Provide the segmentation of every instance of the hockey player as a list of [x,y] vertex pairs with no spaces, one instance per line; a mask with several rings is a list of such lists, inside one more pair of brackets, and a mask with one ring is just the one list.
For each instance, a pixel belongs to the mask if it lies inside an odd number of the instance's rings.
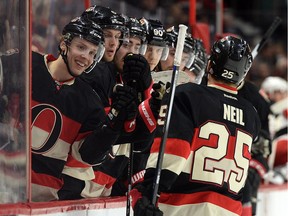
[[86,84],[79,77],[82,73],[91,71],[101,58],[104,50],[104,42],[102,30],[99,26],[89,20],[79,17],[70,21],[64,28],[62,33],[63,35],[59,45],[59,51],[60,55],[56,58],[51,55],[42,55],[38,53],[33,53],[32,60],[32,159],[32,201],[46,201],[59,199],[58,191],[63,185],[62,171],[67,160],[69,151],[73,162],[79,164],[82,170],[86,170],[88,174],[93,175],[91,166],[96,163],[101,163],[106,157],[112,146],[119,136],[126,118],[126,107],[133,103],[136,95],[130,87],[121,87],[117,88],[117,100],[113,100],[112,107],[109,112],[111,118],[107,118],[102,103],[96,93]]
[[205,70],[207,63],[207,54],[203,44],[202,40],[198,39],[195,39],[195,57],[190,67],[185,67],[184,70],[189,77],[190,78],[189,81],[192,82],[199,84],[200,84],[203,76],[204,76]]
[[[118,85],[115,89],[116,83],[115,68],[113,62],[114,56],[116,51],[123,42],[127,40],[128,30],[126,26],[124,17],[107,7],[99,6],[92,6],[84,11],[81,16],[82,18],[91,20],[99,25],[103,31],[103,34],[105,42],[105,52],[102,59],[90,73],[85,73],[80,76],[82,80],[90,85],[95,92],[97,93],[105,107],[106,114],[110,115],[109,111],[113,106],[113,100],[115,97],[115,90],[122,87]],[[86,186],[85,183],[95,179],[94,170],[87,170],[80,165],[82,164],[75,163],[73,158],[69,157],[63,171],[64,184],[60,191],[58,192],[60,199],[64,200],[69,199],[79,199],[86,196],[81,194],[83,190]],[[127,115],[129,115],[129,122],[133,122],[138,112],[137,105],[135,99],[128,109]],[[120,137],[121,137],[124,129],[122,129]],[[109,159],[112,151],[114,150],[112,149],[109,155]],[[124,122],[125,128],[128,125]],[[131,87],[125,86],[124,88],[130,88]],[[128,126],[133,125],[134,124],[129,124]]]
[[[162,215],[161,210],[165,216],[188,215],[241,215],[242,209],[241,201],[243,187],[247,177],[252,144],[260,129],[260,120],[253,106],[237,94],[237,85],[243,80],[252,64],[252,57],[249,45],[243,40],[229,36],[215,42],[212,48],[207,67],[208,79],[208,86],[189,83],[177,86],[172,111],[168,136],[164,153],[162,169],[159,187],[159,197],[157,207],[151,205],[154,175],[164,122],[159,118],[157,132],[149,157],[143,182],[138,184],[131,192],[133,203],[134,215]],[[168,93],[163,98],[160,114],[161,117],[165,116],[165,110],[167,105]]]
[[[180,64],[179,70],[177,84],[180,84],[189,82],[193,82],[200,83],[206,67],[207,59],[206,52],[200,40],[192,38],[191,34],[187,32],[184,44],[184,48],[183,52],[181,66]],[[167,43],[169,47],[169,54],[166,61],[160,61],[155,70],[156,73],[152,74],[154,80],[159,80],[166,81],[170,82],[171,80],[174,61],[175,50],[177,43],[178,32],[178,28],[173,26],[166,30],[167,34]]]
[[113,60],[116,52],[119,48],[122,43],[128,41],[128,35],[129,31],[125,24],[125,18],[111,9],[107,7],[95,5],[90,7],[83,12],[81,16],[86,17],[92,20],[99,25],[100,25],[103,30],[105,42],[105,51],[104,56],[91,73],[82,75],[81,78],[91,86],[99,95],[105,106],[109,109],[110,105],[110,100],[108,96],[111,96],[113,92],[113,88],[116,81],[116,74],[115,67],[113,63]]
[[[93,166],[95,177],[93,180],[85,181],[85,186],[81,194],[82,197],[104,197],[111,195],[112,186],[114,189],[114,184],[116,179],[123,176],[123,180],[117,182],[116,190],[117,195],[124,195],[127,190],[127,186],[124,181],[127,181],[127,174],[126,170],[129,158],[130,144],[129,142],[121,143],[121,137],[118,144],[113,147],[113,152],[110,159],[105,161],[104,163],[98,166]],[[134,70],[133,71],[134,74],[139,73],[139,75],[134,76],[135,79],[143,72],[138,69],[145,70],[143,69],[148,68],[145,74],[149,75],[145,89],[150,87],[152,81],[150,73],[149,66],[145,58],[138,55],[140,52],[144,53],[146,44],[146,32],[137,19],[133,18],[127,18],[126,25],[129,30],[129,42],[124,41],[120,47],[117,51],[113,62],[115,65],[115,79],[118,84],[125,82],[125,84],[129,84],[129,80],[124,75],[124,81],[122,76],[125,58],[129,52],[130,54],[130,60],[133,65]],[[137,149],[139,148],[139,144],[133,146]],[[142,123],[138,121],[135,123],[138,125]],[[141,132],[145,133],[144,128]],[[140,66],[134,65],[136,64],[140,64]],[[129,68],[126,70],[130,70]],[[127,58],[126,61],[127,64]]]
[[119,47],[124,41],[128,42],[129,32],[129,31],[125,25],[125,18],[116,12],[109,8],[108,7],[100,6],[94,5],[96,6],[92,6],[84,11],[82,15],[83,17],[87,17],[92,20],[99,25],[100,25],[103,30],[104,37],[105,41],[105,52],[103,58],[104,61],[109,62],[113,61],[116,52]]
[[[252,83],[245,79],[237,86],[238,91],[238,95],[244,98],[250,102],[254,106],[257,111],[261,124],[261,129],[257,140],[253,143],[251,151],[251,159],[249,162],[248,176],[243,190],[242,207],[242,216],[248,216],[255,215],[256,213],[257,195],[260,184],[264,177],[266,177],[269,169],[267,162],[267,158],[270,153],[271,149],[271,142],[269,134],[268,120],[269,110],[269,106],[268,104],[259,92],[259,89]],[[201,83],[206,85],[207,81],[207,76],[204,76]],[[239,36],[232,34],[226,34],[226,33],[222,36],[232,36],[236,38],[240,38]]]
[[151,19],[141,18],[140,21],[147,33],[147,49],[144,55],[150,66],[150,71],[154,71],[160,60],[166,60],[168,56],[169,52],[169,49],[167,45],[166,36],[166,30],[164,29],[164,25],[159,20],[155,20]]
[[139,21],[138,19],[131,17],[125,17],[126,21],[126,27],[128,28],[129,32],[129,40],[123,41],[122,45],[121,46],[117,51],[114,58],[114,63],[119,73],[122,73],[123,70],[124,60],[127,54],[131,53],[134,54],[139,54],[144,55],[146,51],[147,47],[146,35],[146,31]]
[[[81,167],[77,167],[73,161],[68,161],[63,172],[65,179],[65,183],[60,192],[62,199],[77,199],[87,197],[109,196],[111,191],[111,186],[121,171],[121,166],[126,166],[120,162],[122,159],[122,155],[125,159],[125,152],[129,152],[129,143],[139,140],[143,141],[147,140],[151,141],[152,139],[150,128],[147,127],[141,117],[147,115],[139,115],[132,110],[129,114],[129,119],[134,120],[128,122],[129,124],[124,123],[125,127],[117,141],[118,146],[113,146],[109,160],[100,166],[93,166],[94,172],[94,177],[83,179],[83,171],[81,176],[71,175],[71,173],[75,173]],[[99,94],[101,99],[105,105],[106,110],[111,110],[111,98],[113,99],[114,84],[120,84],[128,87],[128,81],[124,82],[121,77],[119,78],[113,61],[109,62],[103,58],[102,64],[107,68],[100,69],[96,67],[92,72],[95,74],[80,77],[86,82]],[[93,6],[85,11],[82,15],[82,17],[87,17],[100,25],[104,29],[112,29],[116,30],[123,29],[127,29],[124,16],[112,11],[108,8],[99,6]],[[144,57],[140,58],[136,54],[136,59],[132,59],[133,69],[133,75],[137,74],[141,80],[139,80],[139,85],[144,88],[140,91],[144,91],[150,88],[152,84],[152,80],[148,64]],[[126,45],[128,41],[118,38],[119,45]],[[134,67],[135,60],[140,62],[140,66]],[[143,81],[142,72],[149,75]],[[135,104],[136,108],[140,102],[139,98]],[[131,86],[138,90],[137,86]],[[149,99],[148,103],[149,107],[151,103]],[[120,156],[120,160],[117,159],[116,156]],[[156,127],[156,123],[154,123],[154,128]],[[144,58],[145,62],[141,62]],[[126,30],[121,33],[126,33]]]
[[[157,66],[156,72],[157,71],[163,71],[172,70],[173,68],[175,52],[177,43],[179,28],[173,26],[167,29],[166,30],[166,38],[167,44],[169,48],[169,53],[166,59],[167,60],[161,60]],[[195,41],[192,37],[190,33],[187,33],[185,38],[181,64],[179,70],[182,71],[184,70],[184,67],[190,68],[194,60],[195,56]]]

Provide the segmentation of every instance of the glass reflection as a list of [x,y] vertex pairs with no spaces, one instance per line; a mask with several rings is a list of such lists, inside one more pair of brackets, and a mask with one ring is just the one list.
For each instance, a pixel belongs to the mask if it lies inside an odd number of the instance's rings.
[[25,93],[27,88],[26,77],[28,73],[26,57],[28,53],[27,48],[27,22],[26,1],[17,0],[19,1],[0,0],[0,6],[1,10],[0,15],[0,203],[9,203],[22,202],[27,200],[26,188],[27,176],[26,170],[27,158],[26,151],[27,147],[26,142],[26,136],[24,126],[26,124],[25,109],[28,109],[25,105],[26,97]]

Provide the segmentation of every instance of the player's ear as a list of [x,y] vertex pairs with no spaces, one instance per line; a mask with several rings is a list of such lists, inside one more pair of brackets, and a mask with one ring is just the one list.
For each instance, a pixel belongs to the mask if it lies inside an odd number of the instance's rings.
[[206,72],[209,72],[212,66],[211,61],[212,60],[208,60],[206,68]]
[[65,42],[63,41],[65,40],[61,40],[60,45],[59,46],[61,50],[65,52],[67,47]]

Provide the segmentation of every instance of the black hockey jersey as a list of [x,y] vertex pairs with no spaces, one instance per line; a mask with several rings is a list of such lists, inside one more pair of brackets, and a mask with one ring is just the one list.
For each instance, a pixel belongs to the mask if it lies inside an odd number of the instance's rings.
[[66,83],[58,90],[56,85],[47,68],[47,60],[52,58],[45,56],[33,52],[32,59],[32,100],[31,104],[32,120],[31,130],[32,136],[32,201],[46,201],[54,199],[58,199],[57,192],[63,185],[61,174],[69,153],[76,163],[83,169],[90,170],[90,179],[94,177],[93,171],[91,165],[102,162],[105,157],[120,134],[107,127],[107,118],[101,100],[88,84],[77,78]]
[[[77,194],[80,190],[76,190],[72,192],[74,197],[82,197],[87,198],[105,196],[110,196],[111,194],[112,187],[115,182],[120,176],[124,176],[124,180],[121,179],[119,183],[123,188],[117,193],[123,193],[122,196],[127,190],[127,185],[124,184],[127,182],[127,166],[129,159],[130,143],[135,143],[134,146],[135,153],[139,161],[142,161],[142,154],[140,152],[144,149],[149,148],[146,146],[151,145],[154,135],[154,131],[150,131],[147,126],[146,121],[143,120],[148,114],[153,115],[151,111],[147,113],[145,117],[141,114],[136,117],[136,127],[134,131],[130,133],[122,132],[116,143],[113,147],[111,153],[112,157],[107,160],[102,164],[93,166],[94,173],[95,177],[92,179],[82,179],[85,185],[81,193]],[[117,84],[122,83],[120,75],[117,73],[115,65],[112,63],[102,62],[94,68],[93,71],[88,74],[82,74],[81,79],[90,85],[97,93],[100,97],[105,107],[106,112],[110,111],[111,99],[113,92],[113,87]],[[63,172],[70,177],[64,176],[68,188],[69,194],[66,196],[64,190],[60,192],[64,197],[70,196],[72,190],[74,190],[73,185],[82,185],[79,180],[82,176],[71,175],[71,171],[80,169],[75,164],[73,159],[69,158]],[[143,172],[144,166],[143,167],[144,162],[134,164],[135,171],[133,173]],[[146,108],[150,109],[146,106],[139,106],[139,110]],[[146,155],[143,155],[144,159],[143,159],[146,163]],[[83,175],[84,171],[80,173]],[[147,100],[145,104],[147,106]],[[155,123],[155,129],[156,127],[156,121]],[[68,186],[72,184],[72,187]]]
[[[241,202],[242,190],[248,173],[249,161],[251,157],[251,146],[259,131],[260,127],[260,122],[257,113],[252,105],[242,97],[238,97],[236,88],[232,88],[224,85],[216,84],[207,86],[190,83],[176,86],[176,89],[168,135],[163,162],[159,188],[160,193],[159,206],[166,216],[187,215],[241,215],[242,209]],[[165,111],[167,102],[167,94],[163,100],[158,121],[159,126],[157,130],[148,161],[144,180],[140,185],[149,189],[142,194],[151,198],[152,188],[164,122],[161,118],[165,115]],[[135,198],[135,189],[131,193]]]

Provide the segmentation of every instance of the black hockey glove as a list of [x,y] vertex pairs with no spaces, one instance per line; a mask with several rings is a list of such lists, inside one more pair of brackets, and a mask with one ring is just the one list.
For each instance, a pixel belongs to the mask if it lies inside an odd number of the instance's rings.
[[164,94],[166,90],[166,88],[168,84],[165,86],[165,84],[163,82],[159,81],[158,83],[154,83],[152,86],[152,88],[153,90],[151,94],[151,99],[150,97],[149,102],[150,108],[153,113],[155,119],[159,118],[158,117],[161,105],[161,102]]
[[271,151],[271,141],[269,133],[263,130],[261,130],[258,137],[257,141],[252,144],[252,151],[251,149],[252,155],[257,155],[261,154],[264,158],[266,158],[270,155]]
[[157,207],[153,206],[147,197],[143,196],[143,197],[139,199],[136,203],[135,207],[134,208],[134,216],[163,216],[163,212]]
[[128,86],[119,85],[115,85],[113,92],[112,99],[112,103],[111,108],[108,114],[108,118],[110,123],[110,126],[115,130],[120,130],[123,128],[124,122],[128,120],[128,121],[132,120],[136,117],[138,110],[138,108],[135,102],[136,98],[136,91],[132,88]]
[[145,57],[139,54],[129,54],[124,58],[124,62],[122,76],[123,83],[136,89],[137,92],[143,94],[140,96],[138,95],[139,102],[139,103],[143,101],[146,98],[139,98],[139,97],[144,97],[145,95],[144,91],[148,89],[151,86],[152,82],[152,78],[149,64],[145,58]]

